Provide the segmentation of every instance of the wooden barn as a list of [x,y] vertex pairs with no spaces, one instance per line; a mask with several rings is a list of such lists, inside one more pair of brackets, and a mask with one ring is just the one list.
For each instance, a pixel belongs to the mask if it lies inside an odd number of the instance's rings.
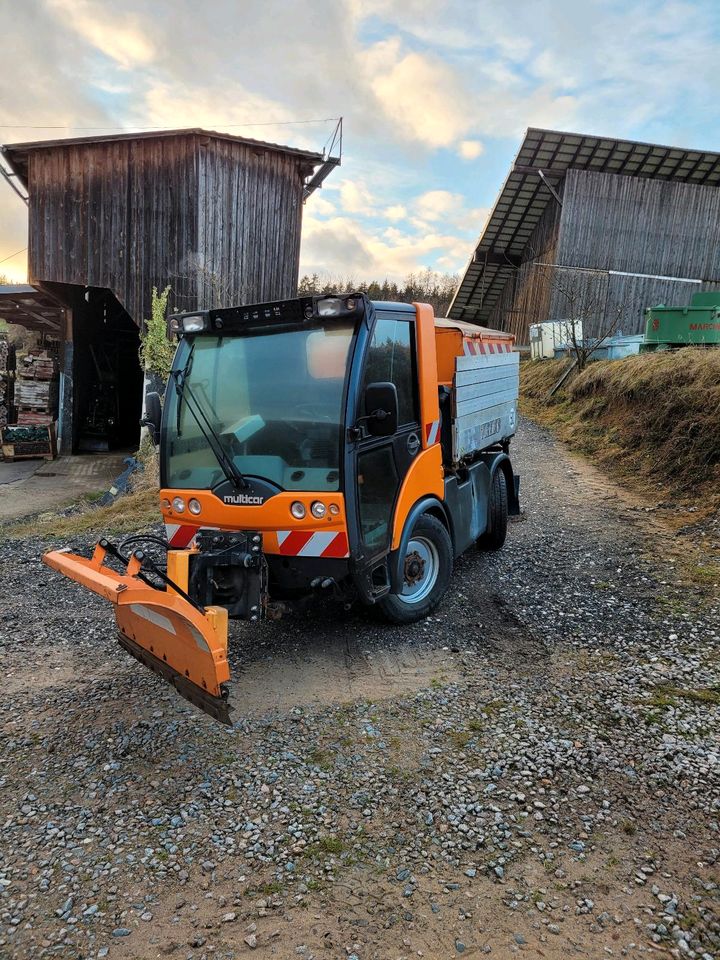
[[525,137],[467,267],[449,311],[449,317],[513,332],[520,344],[528,344],[529,325],[550,320],[582,319],[586,336],[601,336],[614,327],[629,335],[644,331],[644,308],[662,303],[686,305],[697,290],[717,288],[720,283],[720,154],[530,128]]
[[200,129],[191,129],[12,144],[1,149],[21,192],[26,190],[29,213],[29,284],[48,302],[61,309],[62,369],[60,424],[63,451],[97,449],[96,436],[103,433],[111,448],[134,448],[138,443],[143,376],[138,359],[140,326],[150,315],[152,288],[171,288],[169,307],[173,310],[193,310],[215,305],[272,300],[294,295],[297,288],[303,201],[340,160],[303,150]]

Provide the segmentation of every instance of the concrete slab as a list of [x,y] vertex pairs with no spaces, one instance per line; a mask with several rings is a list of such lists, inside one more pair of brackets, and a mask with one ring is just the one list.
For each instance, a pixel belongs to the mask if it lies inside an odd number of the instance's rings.
[[19,480],[24,479],[34,474],[46,462],[41,459],[34,460],[29,459],[27,460],[19,460],[14,462],[0,461],[0,486],[9,483],[13,483]]
[[29,460],[12,463],[0,462],[0,523],[19,519],[34,514],[64,507],[86,494],[107,490],[113,481],[124,469],[123,459],[129,454],[120,452],[91,454],[61,457],[53,461]]

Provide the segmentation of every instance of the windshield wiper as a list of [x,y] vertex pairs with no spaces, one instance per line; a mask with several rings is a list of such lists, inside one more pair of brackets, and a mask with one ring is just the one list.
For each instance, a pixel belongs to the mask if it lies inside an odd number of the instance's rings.
[[192,361],[194,343],[186,362],[182,370],[177,370],[172,373],[178,401],[177,417],[179,426],[181,403],[185,400],[188,409],[212,451],[227,481],[240,488],[247,488],[248,484],[244,476],[237,468],[231,457],[227,455],[220,438],[214,429],[198,400],[187,383],[187,379]]

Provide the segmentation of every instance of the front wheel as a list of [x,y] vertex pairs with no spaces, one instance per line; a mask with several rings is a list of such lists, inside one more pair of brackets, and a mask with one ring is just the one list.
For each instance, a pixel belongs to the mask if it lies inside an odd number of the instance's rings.
[[403,565],[403,584],[401,592],[385,596],[377,604],[384,617],[392,623],[407,624],[415,622],[427,616],[438,606],[447,590],[452,572],[452,546],[449,534],[444,525],[431,514],[423,514],[416,520],[408,543]]

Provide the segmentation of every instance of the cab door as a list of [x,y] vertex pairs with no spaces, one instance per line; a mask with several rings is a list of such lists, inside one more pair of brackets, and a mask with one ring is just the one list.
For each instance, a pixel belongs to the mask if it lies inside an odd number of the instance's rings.
[[396,386],[398,401],[398,428],[394,435],[387,437],[364,436],[357,442],[355,463],[358,519],[362,553],[366,562],[386,554],[390,546],[395,502],[401,485],[410,465],[422,448],[418,396],[416,336],[414,313],[395,313],[378,311],[372,336],[367,349],[360,391],[358,417],[365,415],[364,403],[365,389],[369,383],[390,382]]

